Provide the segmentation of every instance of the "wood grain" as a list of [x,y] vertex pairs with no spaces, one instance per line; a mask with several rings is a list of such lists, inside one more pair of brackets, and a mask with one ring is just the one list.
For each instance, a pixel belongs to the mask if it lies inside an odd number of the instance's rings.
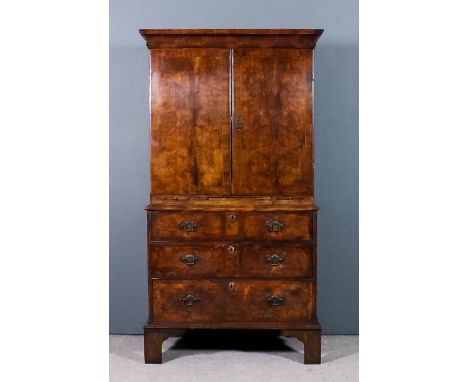
[[151,190],[152,194],[197,194],[218,195],[229,194],[231,190],[230,181],[230,158],[229,49],[179,49],[175,50],[153,49],[151,53]]
[[242,127],[233,129],[234,144],[233,159],[233,168],[234,194],[243,195],[312,195],[313,190],[312,115],[312,51],[305,49],[234,49],[234,118],[241,117]]
[[[232,242],[207,242],[203,243],[172,243],[154,244],[150,246],[150,276],[160,278],[180,278],[184,279],[199,278],[236,277],[239,273],[240,251],[239,244]],[[197,258],[194,265],[187,265],[180,259],[189,254],[191,254]],[[229,248],[233,248],[232,253],[230,252]]]
[[145,40],[146,44],[149,49],[163,48],[205,48],[222,47],[233,48],[250,47],[263,48],[267,47],[286,48],[314,48],[323,31],[322,29],[222,29],[214,30],[202,29],[198,30],[182,29],[140,29],[140,33]]
[[[228,239],[245,240],[291,240],[308,241],[312,239],[310,214],[305,212],[286,213],[282,212],[235,212],[236,219],[232,221],[230,217],[233,213],[227,212],[206,212],[198,211],[192,212],[182,211],[178,212],[172,211],[150,211],[150,241],[173,240],[224,240]],[[284,225],[280,232],[272,232],[267,229],[266,224],[273,221],[277,221]],[[197,229],[188,233],[179,227],[184,222],[192,222],[197,225]]]
[[[152,313],[153,320],[169,321],[174,322],[207,321],[217,321],[223,319],[223,299],[222,286],[216,281],[202,280],[179,281],[175,280],[165,281],[153,281],[152,285],[153,293],[153,309]],[[185,305],[181,299],[189,295],[197,296],[201,299],[195,305],[191,306]]]
[[[313,263],[314,257],[313,246],[309,244],[272,244],[231,241],[230,242],[174,243],[164,242],[150,245],[149,250],[150,277],[161,279],[170,278],[174,279],[237,278],[311,278],[313,274]],[[180,260],[187,255],[195,256],[197,260],[192,264],[187,264]],[[270,257],[277,255],[283,260],[278,264],[273,263]]]
[[[242,244],[240,247],[241,256],[240,261],[240,269],[239,274],[243,277],[262,278],[260,277],[271,278],[308,278],[312,277],[313,249],[310,245],[288,244],[250,244]],[[276,255],[283,259],[279,265],[273,265],[267,258]]]
[[[153,280],[153,320],[157,321],[180,322],[229,321],[242,321],[303,322],[312,321],[315,314],[314,294],[315,290],[313,284],[307,281],[297,281],[285,280],[279,281],[228,279],[226,280]],[[197,296],[200,300],[192,306],[188,306],[182,302],[181,298],[188,295]],[[283,297],[284,301],[281,305],[273,306],[267,302],[267,298],[274,295]],[[231,289],[230,282],[234,285]]]
[[[234,290],[225,292],[225,297],[226,301],[224,305],[226,310],[225,317],[225,321],[240,321],[244,320],[259,321],[287,321],[291,322],[298,321],[311,321],[315,313],[313,303],[313,293],[315,293],[310,282],[305,281],[275,280],[239,280],[235,281]],[[272,306],[267,303],[266,298],[273,295],[281,296],[285,299],[284,303],[278,306]]]
[[268,196],[264,195],[251,197],[247,196],[217,197],[177,195],[170,196],[152,195],[151,204],[146,207],[147,210],[175,210],[179,211],[183,210],[194,211],[286,211],[314,211],[318,209],[312,196]]
[[317,208],[314,197],[313,176],[313,71],[314,49],[323,29],[141,29],[141,33],[150,51],[151,77],[150,90],[151,125],[150,202],[147,208],[148,290],[149,317],[145,330],[145,363],[162,363],[162,342],[170,336],[181,335],[185,329],[275,329],[284,335],[298,337],[304,344],[304,363],[320,363],[320,324],[316,315],[317,233]]

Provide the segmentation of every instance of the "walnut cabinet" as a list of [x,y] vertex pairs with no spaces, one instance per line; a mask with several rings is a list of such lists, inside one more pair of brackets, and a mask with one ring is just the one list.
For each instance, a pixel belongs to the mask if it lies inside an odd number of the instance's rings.
[[304,344],[304,363],[320,363],[320,325],[316,315],[317,208],[314,202],[313,117],[314,48],[323,29],[283,30],[179,30],[141,29],[140,33],[146,41],[150,57],[150,203],[147,207],[149,320],[145,328],[145,359],[147,363],[162,363],[161,344],[167,337],[181,335],[185,329],[275,329],[282,335],[298,337]]

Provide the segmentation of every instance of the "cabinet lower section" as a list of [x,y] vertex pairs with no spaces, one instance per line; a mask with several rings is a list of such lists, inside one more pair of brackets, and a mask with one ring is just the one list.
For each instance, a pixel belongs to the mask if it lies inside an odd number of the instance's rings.
[[164,340],[172,336],[178,336],[190,329],[219,330],[225,329],[236,330],[275,330],[282,335],[298,337],[304,344],[304,363],[320,363],[320,328],[316,313],[316,212],[311,210],[251,211],[222,211],[218,210],[198,211],[159,210],[149,209],[148,214],[148,271],[149,317],[145,330],[145,359],[147,363],[162,363],[161,345]]

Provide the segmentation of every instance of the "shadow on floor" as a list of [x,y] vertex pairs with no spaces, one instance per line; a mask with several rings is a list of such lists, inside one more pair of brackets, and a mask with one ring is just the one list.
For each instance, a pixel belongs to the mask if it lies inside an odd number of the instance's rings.
[[221,350],[226,351],[230,350],[248,352],[267,352],[293,360],[302,363],[303,358],[303,354],[298,353],[297,349],[290,346],[279,336],[279,331],[271,330],[187,330],[183,336],[178,338],[174,344],[163,354],[163,361],[169,361],[187,355],[216,352]]
[[182,349],[213,350],[228,350],[251,351],[293,351],[293,349],[285,344],[284,340],[278,336],[279,331],[260,330],[262,331],[250,330],[187,330],[185,334],[177,340],[177,341],[170,349]]
[[[235,351],[268,353],[268,354],[302,364],[303,360],[303,343],[295,338],[279,337],[279,331],[271,330],[200,330],[187,330],[182,337],[168,339],[163,345],[163,363],[193,355],[214,353],[220,351]],[[322,364],[329,363],[348,356],[358,352],[358,342],[351,340],[353,336],[322,336]],[[123,336],[130,340],[121,345],[114,345],[111,352],[139,363],[144,363],[142,336]]]

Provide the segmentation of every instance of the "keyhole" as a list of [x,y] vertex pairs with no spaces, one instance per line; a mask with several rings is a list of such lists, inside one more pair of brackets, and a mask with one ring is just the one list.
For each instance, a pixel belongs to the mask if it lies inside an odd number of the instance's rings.
[[235,284],[235,282],[229,282],[228,287],[229,285],[229,290],[232,290],[230,291],[234,290]]

